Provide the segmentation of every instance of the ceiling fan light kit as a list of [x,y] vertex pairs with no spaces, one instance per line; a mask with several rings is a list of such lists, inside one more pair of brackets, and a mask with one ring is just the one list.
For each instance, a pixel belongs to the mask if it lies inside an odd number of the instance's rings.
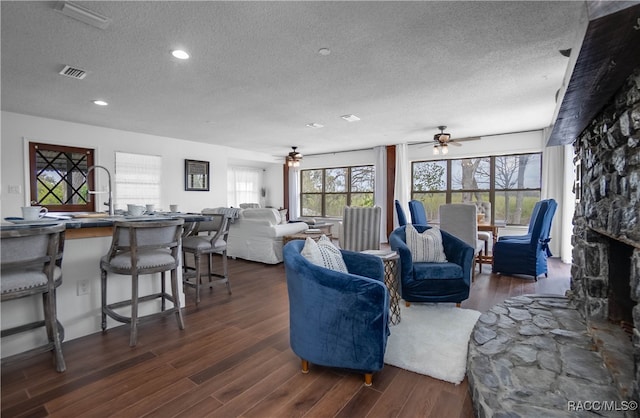
[[292,146],[292,152],[289,153],[286,157],[286,162],[288,167],[299,167],[300,163],[303,157],[302,153],[296,152],[297,148],[296,146]]

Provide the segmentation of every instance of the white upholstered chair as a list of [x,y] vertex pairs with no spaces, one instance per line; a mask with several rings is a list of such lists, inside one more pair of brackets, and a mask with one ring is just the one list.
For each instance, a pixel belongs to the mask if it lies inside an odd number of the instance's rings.
[[[477,211],[477,215],[484,215],[483,223],[492,224],[491,211],[491,203],[487,201],[474,201],[473,204],[475,204]],[[489,249],[489,243],[493,243],[493,234],[489,231],[478,231],[477,234],[479,240],[483,241],[484,245],[484,255],[487,256]]]
[[[478,239],[477,232],[477,219],[476,208],[474,205],[462,204],[447,204],[439,206],[440,229],[447,232],[463,241],[474,248],[474,259],[477,263],[481,273],[482,267],[478,255],[482,253],[484,243]],[[475,267],[473,273],[472,277],[475,277]]]

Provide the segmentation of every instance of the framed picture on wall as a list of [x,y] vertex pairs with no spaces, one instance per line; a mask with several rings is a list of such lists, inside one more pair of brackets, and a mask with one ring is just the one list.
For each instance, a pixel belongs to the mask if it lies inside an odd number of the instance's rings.
[[185,191],[209,191],[209,161],[187,160],[185,162]]

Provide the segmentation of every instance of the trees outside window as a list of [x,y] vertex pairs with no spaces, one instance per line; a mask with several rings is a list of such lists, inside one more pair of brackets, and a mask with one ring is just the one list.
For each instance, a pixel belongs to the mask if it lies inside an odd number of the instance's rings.
[[375,174],[373,166],[356,166],[352,167],[341,167],[301,170],[301,216],[322,217],[341,217],[345,206],[365,206],[372,207],[374,203],[374,194]]
[[29,142],[30,195],[31,205],[37,205],[46,207],[51,211],[95,211],[95,206],[93,200],[89,198],[88,190],[93,190],[93,171],[87,176],[87,169],[94,164],[94,149],[64,146],[43,143]]
[[438,206],[447,203],[467,203],[479,201],[490,201],[492,208],[492,219],[505,222],[510,225],[528,225],[534,204],[541,198],[541,153],[515,155],[432,161],[421,161],[412,163],[412,198],[423,202],[429,219],[437,219],[439,215]]

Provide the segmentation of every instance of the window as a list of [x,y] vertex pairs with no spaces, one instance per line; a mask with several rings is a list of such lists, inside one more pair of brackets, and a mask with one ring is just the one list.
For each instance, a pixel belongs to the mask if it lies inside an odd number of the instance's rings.
[[355,206],[372,207],[374,203],[374,195],[375,173],[373,166],[356,166],[352,167],[344,167],[301,170],[301,216],[328,217],[342,217],[344,206]]
[[534,204],[541,198],[541,153],[432,161],[421,161],[412,163],[412,199],[423,201],[428,219],[439,219],[439,206],[446,203],[489,201],[492,207],[492,219],[505,222],[510,225],[528,225]]
[[95,206],[93,200],[89,201],[88,189],[93,186],[93,172],[87,180],[87,169],[94,164],[94,150],[85,148],[62,146],[49,144],[29,142],[30,191],[30,200],[32,205],[41,205],[52,211],[95,211]]
[[262,170],[257,168],[237,167],[230,167],[228,170],[227,188],[228,192],[227,202],[229,206],[238,207],[242,203],[260,203],[262,184]]
[[114,207],[117,209],[126,209],[128,204],[134,204],[141,205],[152,204],[159,208],[161,197],[161,190],[160,185],[162,170],[162,160],[160,156],[115,152],[115,180]]

